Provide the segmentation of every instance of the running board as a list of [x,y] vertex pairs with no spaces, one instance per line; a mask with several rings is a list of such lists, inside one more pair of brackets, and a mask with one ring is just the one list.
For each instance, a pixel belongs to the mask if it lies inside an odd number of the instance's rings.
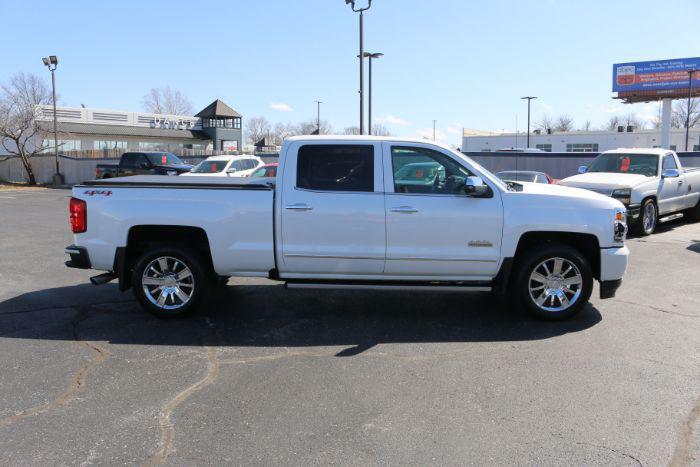
[[677,214],[672,214],[668,216],[659,219],[658,223],[663,223],[675,220],[683,217],[685,216],[681,213],[675,213]]
[[398,290],[421,291],[458,292],[490,292],[493,287],[480,285],[443,285],[439,284],[433,285],[416,285],[408,283],[399,285],[395,284],[356,284],[334,283],[291,282],[286,282],[285,287],[291,289],[329,289],[352,290]]

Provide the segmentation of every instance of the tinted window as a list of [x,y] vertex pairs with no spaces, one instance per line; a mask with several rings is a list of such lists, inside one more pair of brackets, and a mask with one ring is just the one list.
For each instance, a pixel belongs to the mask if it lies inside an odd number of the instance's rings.
[[124,167],[138,167],[140,162],[146,161],[142,154],[138,153],[123,153],[121,160],[121,165]]
[[424,148],[398,147],[394,146],[391,151],[392,157],[392,165],[394,180],[394,192],[400,193],[456,194],[460,189],[464,184],[467,177],[472,175],[467,169],[448,156],[437,151]]
[[370,192],[374,191],[374,160],[373,147],[369,145],[308,145],[300,147],[297,162],[297,187],[314,190],[331,191],[343,191]]
[[626,173],[635,174],[640,174],[651,177],[656,176],[658,169],[658,156],[649,154],[634,154],[612,153],[602,154],[595,158],[589,167],[588,172]]
[[228,161],[222,160],[205,160],[196,166],[191,172],[196,173],[218,173],[223,171]]
[[173,154],[169,153],[157,153],[153,154],[148,154],[147,156],[151,163],[155,165],[179,165],[184,163],[177,157]]
[[676,169],[678,168],[674,158],[672,155],[668,155],[664,157],[663,162],[663,170],[670,169]]

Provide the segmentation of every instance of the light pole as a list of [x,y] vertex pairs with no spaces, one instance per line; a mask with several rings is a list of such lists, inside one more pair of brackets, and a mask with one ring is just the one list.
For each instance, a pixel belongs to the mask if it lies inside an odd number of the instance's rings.
[[353,12],[359,12],[359,52],[360,78],[360,87],[359,91],[360,103],[360,123],[359,127],[361,136],[364,133],[364,57],[363,34],[363,12],[367,10],[371,7],[371,0],[368,0],[368,5],[364,8],[355,8],[355,0],[345,0],[345,4],[350,4]]
[[437,120],[433,119],[433,141],[437,140],[436,139],[436,121]]
[[531,100],[533,99],[537,99],[537,97],[535,96],[524,96],[526,97],[521,97],[521,99],[527,99],[528,103],[528,107],[527,128],[527,148],[530,148],[530,116]]
[[63,176],[60,172],[59,168],[57,134],[57,123],[56,100],[55,69],[56,70],[58,62],[57,56],[51,55],[52,56],[42,58],[43,63],[51,71],[52,81],[53,120],[54,140],[55,169],[55,173],[53,177],[53,185],[63,185],[65,181]]
[[317,131],[320,136],[320,104],[323,103],[322,101],[318,100],[314,101],[317,103]]
[[369,62],[369,79],[368,114],[368,134],[371,135],[372,133],[372,59],[376,59],[381,57],[384,53],[373,53],[365,52],[364,56],[368,58]]
[[694,72],[699,70],[692,69],[687,71],[688,75],[688,92],[687,107],[686,126],[685,149],[686,153],[688,150],[689,134],[690,114],[691,108],[692,86],[692,77]]

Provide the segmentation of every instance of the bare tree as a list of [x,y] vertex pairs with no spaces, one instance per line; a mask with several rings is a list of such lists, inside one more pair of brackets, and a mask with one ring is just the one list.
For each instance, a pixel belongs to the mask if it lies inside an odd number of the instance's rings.
[[265,117],[259,116],[261,117],[253,117],[248,119],[245,126],[246,137],[249,144],[254,144],[263,138],[270,135],[271,129],[271,125]]
[[610,117],[608,121],[603,124],[603,129],[609,131],[613,131],[617,130],[618,126],[622,125],[623,124],[619,116],[615,115],[614,115]]
[[591,131],[592,125],[591,121],[586,119],[579,129],[579,131]]
[[386,128],[386,126],[380,123],[377,123],[372,125],[372,135],[379,136],[392,136],[391,132]]
[[567,114],[562,114],[555,120],[553,130],[561,132],[568,132],[574,130],[574,123],[572,118]]
[[360,130],[359,127],[355,126],[348,126],[350,127],[345,127],[343,131],[343,134],[348,135],[358,135],[360,134]]
[[[674,103],[671,118],[671,126],[675,128],[686,128],[687,119],[688,113],[687,100],[679,100]],[[689,128],[700,126],[700,98],[691,98],[690,117],[688,124]]]
[[293,124],[287,123],[276,123],[272,131],[272,136],[275,145],[281,145],[287,137],[297,135],[298,130]]
[[539,129],[545,132],[547,132],[547,130],[552,130],[554,127],[554,123],[552,119],[546,114],[544,114],[534,125],[536,129]]
[[27,176],[28,183],[33,186],[37,182],[30,161],[31,157],[47,149],[41,137],[42,132],[46,130],[37,119],[40,105],[51,103],[51,96],[46,85],[38,76],[31,74],[17,73],[10,78],[9,82],[0,88],[0,136],[1,144],[8,153],[19,156]]
[[160,114],[183,115],[190,115],[194,112],[192,105],[188,98],[178,90],[172,90],[169,86],[164,88],[152,88],[149,92],[143,99],[143,103],[144,109],[148,112]]
[[[303,135],[309,135],[314,133],[318,128],[316,119],[311,119],[306,121],[302,122],[298,125],[298,134]],[[321,120],[320,125],[319,134],[331,134],[333,130],[331,124],[326,120]]]
[[628,113],[627,115],[623,116],[621,120],[621,124],[625,126],[631,126],[637,129],[642,129],[646,126],[646,122],[635,114],[633,113]]

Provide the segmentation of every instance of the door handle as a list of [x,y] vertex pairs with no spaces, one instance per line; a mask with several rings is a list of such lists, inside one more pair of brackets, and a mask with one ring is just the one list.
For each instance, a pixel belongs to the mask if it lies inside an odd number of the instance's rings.
[[313,209],[312,207],[306,204],[301,203],[298,203],[294,204],[285,206],[285,209],[289,210],[304,211],[308,211]]
[[683,180],[679,180],[678,183],[679,186],[683,185]]
[[416,213],[419,211],[418,210],[410,206],[397,206],[399,207],[394,207],[390,208],[391,212],[402,213]]

